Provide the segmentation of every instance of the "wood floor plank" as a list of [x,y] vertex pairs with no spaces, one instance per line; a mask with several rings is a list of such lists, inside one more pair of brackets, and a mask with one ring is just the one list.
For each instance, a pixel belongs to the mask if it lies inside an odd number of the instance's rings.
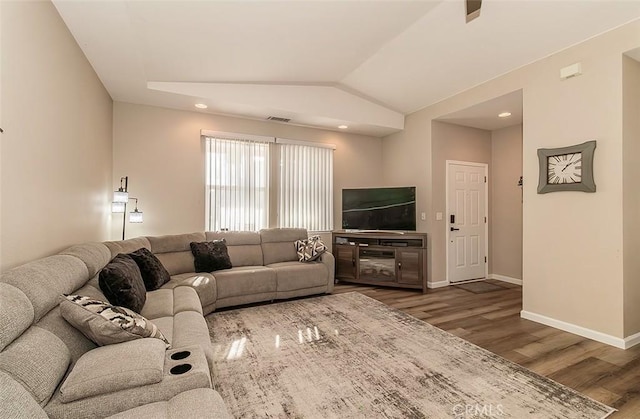
[[455,287],[446,287],[430,290],[425,294],[415,290],[383,288],[342,283],[336,284],[335,293],[359,292],[449,332],[532,370],[557,381],[619,410],[610,417],[615,419],[640,418],[640,345],[625,351],[544,325],[521,318],[522,296],[521,286],[493,280],[488,281],[502,287],[495,291],[477,294]]

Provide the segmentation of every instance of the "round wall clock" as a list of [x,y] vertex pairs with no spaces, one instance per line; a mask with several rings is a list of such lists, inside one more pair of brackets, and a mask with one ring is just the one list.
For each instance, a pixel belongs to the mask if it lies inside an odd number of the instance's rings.
[[596,141],[589,141],[584,143],[567,147],[551,149],[538,149],[539,167],[539,177],[538,194],[561,191],[572,191],[595,192],[596,188],[593,177],[593,158],[596,145]]

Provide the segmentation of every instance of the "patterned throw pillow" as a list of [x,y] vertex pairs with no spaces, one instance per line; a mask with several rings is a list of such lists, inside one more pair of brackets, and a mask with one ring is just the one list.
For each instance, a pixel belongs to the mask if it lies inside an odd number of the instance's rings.
[[297,240],[295,243],[296,251],[300,262],[306,262],[313,261],[319,258],[323,253],[327,251],[326,245],[321,241],[319,236],[313,236],[308,239],[304,240]]
[[146,289],[139,269],[136,263],[129,255],[123,254],[118,254],[113,260],[102,269],[99,275],[99,284],[100,288],[111,304],[124,307],[139,313],[146,302]]
[[138,264],[145,287],[147,291],[152,291],[159,288],[170,280],[170,275],[160,261],[151,251],[146,248],[140,248],[134,252],[127,254]]
[[170,343],[155,324],[144,317],[126,308],[111,305],[102,301],[92,299],[88,297],[75,295],[66,295],[61,299],[60,306],[61,314],[63,318],[99,346],[103,346],[143,338],[156,338],[162,340],[170,349]]
[[233,268],[228,253],[228,251],[225,238],[220,240],[216,240],[204,242],[191,242],[190,245],[192,253],[194,257],[195,272],[212,272],[218,270]]

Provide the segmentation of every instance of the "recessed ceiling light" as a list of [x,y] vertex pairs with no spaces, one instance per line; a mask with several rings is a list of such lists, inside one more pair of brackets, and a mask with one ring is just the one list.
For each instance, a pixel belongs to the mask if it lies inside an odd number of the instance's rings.
[[194,105],[195,107],[201,109],[205,109],[209,107],[205,104],[201,103],[198,103]]
[[511,116],[511,113],[509,112],[503,112],[497,115],[499,116],[497,117],[504,118]]
[[346,129],[349,127],[346,125],[341,125],[337,127],[340,129]]

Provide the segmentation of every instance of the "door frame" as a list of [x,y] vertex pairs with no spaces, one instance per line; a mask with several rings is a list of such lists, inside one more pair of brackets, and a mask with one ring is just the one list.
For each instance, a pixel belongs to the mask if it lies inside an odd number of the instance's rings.
[[445,247],[446,255],[445,278],[447,285],[451,285],[449,270],[449,245],[450,219],[449,196],[449,170],[451,165],[463,165],[475,167],[480,167],[484,169],[485,175],[487,180],[485,183],[485,203],[484,208],[487,221],[485,224],[485,250],[487,261],[485,264],[485,280],[489,276],[488,272],[489,260],[489,225],[491,219],[488,213],[489,199],[489,191],[488,187],[489,183],[489,175],[488,171],[489,165],[486,163],[482,163],[452,160],[445,160],[445,215],[446,219],[445,226]]

